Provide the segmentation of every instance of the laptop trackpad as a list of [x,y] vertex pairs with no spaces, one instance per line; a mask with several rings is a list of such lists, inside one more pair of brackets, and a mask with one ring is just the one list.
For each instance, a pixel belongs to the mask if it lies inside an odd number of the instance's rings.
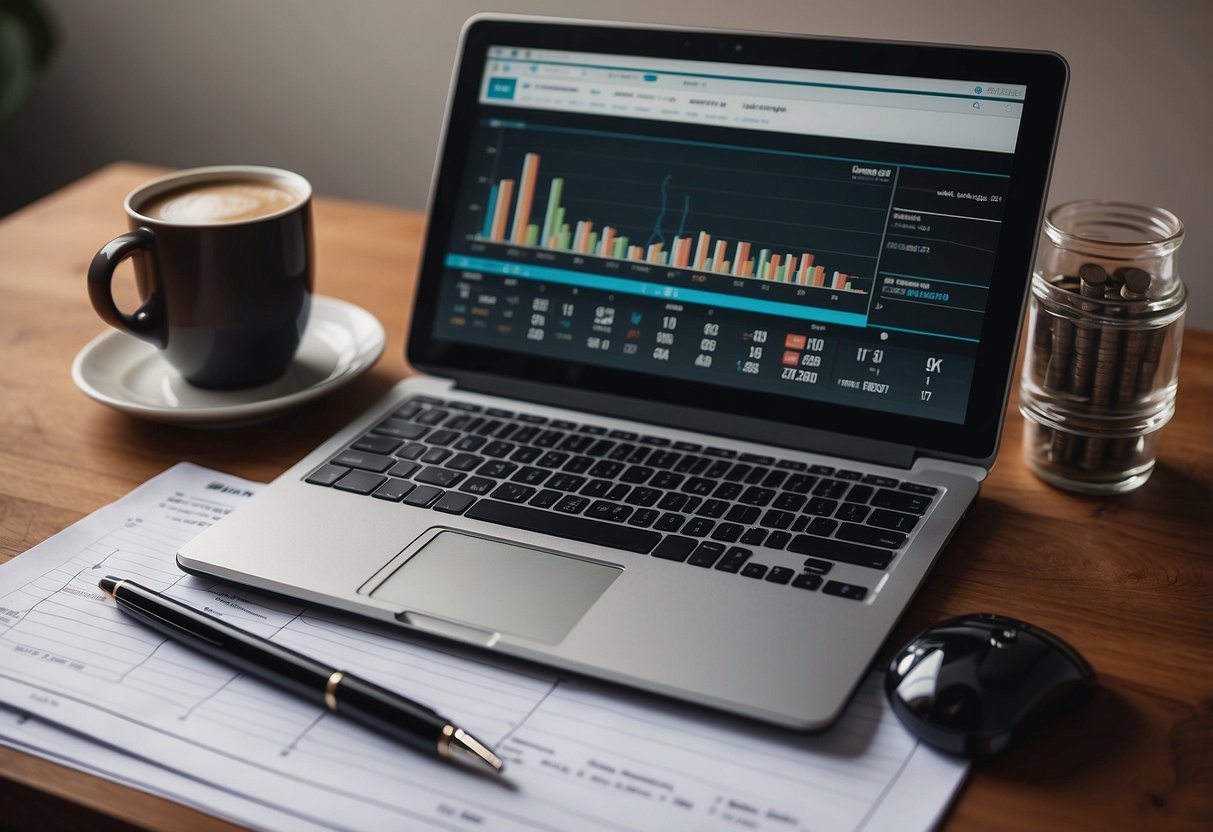
[[511,634],[550,644],[558,644],[623,570],[557,554],[457,532],[442,532],[433,538],[369,594],[375,599],[403,605],[407,612],[415,611],[470,624],[482,629]]

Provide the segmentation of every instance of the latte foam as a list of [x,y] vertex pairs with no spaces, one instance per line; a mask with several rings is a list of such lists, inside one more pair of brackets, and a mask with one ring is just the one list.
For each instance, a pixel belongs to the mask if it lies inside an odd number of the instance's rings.
[[267,182],[240,180],[219,180],[182,186],[152,198],[139,209],[140,213],[153,218],[171,222],[194,223],[216,223],[245,221],[278,213],[301,202],[300,196],[292,190]]

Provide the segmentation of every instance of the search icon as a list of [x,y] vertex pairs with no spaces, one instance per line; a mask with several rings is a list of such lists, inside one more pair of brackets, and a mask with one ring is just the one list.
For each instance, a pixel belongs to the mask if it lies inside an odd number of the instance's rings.
[[980,102],[975,100],[972,104],[972,108],[978,110],[980,110]]

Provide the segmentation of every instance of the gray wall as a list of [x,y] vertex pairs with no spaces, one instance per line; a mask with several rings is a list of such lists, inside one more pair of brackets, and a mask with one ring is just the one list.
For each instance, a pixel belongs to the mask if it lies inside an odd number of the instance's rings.
[[[122,159],[177,166],[231,162],[264,163],[293,168],[311,177],[319,192],[412,207],[424,206],[457,34],[464,19],[486,7],[468,0],[417,3],[400,0],[208,0],[192,3],[163,0],[48,0],[64,31],[63,50],[15,119],[0,127],[0,214],[107,162]],[[854,0],[832,3],[791,0],[719,3],[637,0],[503,0],[490,10],[664,22],[690,22],[705,26],[1053,49],[1066,56],[1074,73],[1049,203],[1084,197],[1115,199],[1166,206],[1183,218],[1189,232],[1181,253],[1181,271],[1192,294],[1188,325],[1213,330],[1213,152],[1213,4],[1208,0],[914,0]]]

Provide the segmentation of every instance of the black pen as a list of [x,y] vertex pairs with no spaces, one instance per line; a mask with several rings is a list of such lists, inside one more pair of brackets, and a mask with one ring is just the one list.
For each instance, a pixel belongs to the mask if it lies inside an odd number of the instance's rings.
[[182,642],[215,659],[310,700],[321,700],[328,710],[347,717],[417,749],[486,773],[499,774],[504,764],[491,749],[426,706],[241,629],[131,581],[109,576],[99,580],[99,587],[115,600],[119,607],[170,638]]

